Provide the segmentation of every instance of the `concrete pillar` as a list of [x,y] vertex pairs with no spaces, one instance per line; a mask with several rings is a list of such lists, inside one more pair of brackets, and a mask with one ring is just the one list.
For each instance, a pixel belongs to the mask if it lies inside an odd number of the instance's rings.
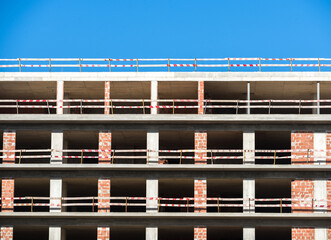
[[[250,82],[247,82],[247,101],[250,101],[250,94],[251,96],[250,91]],[[250,102],[247,102],[247,114],[250,114]]]
[[198,114],[205,114],[204,103],[204,81],[199,81],[198,84],[198,108],[199,106],[198,110]]
[[255,179],[243,179],[243,202],[244,206],[243,207],[243,211],[244,213],[251,212],[255,212],[255,200],[254,202],[255,196]]
[[[153,198],[151,199],[147,199],[146,202],[146,212],[158,212],[158,201],[157,199],[159,194],[158,187],[158,178],[147,178],[146,181],[146,197],[149,198]],[[147,132],[147,149],[150,150],[148,164],[158,164],[159,139],[159,134],[158,130],[154,129],[149,129]]]
[[[50,212],[60,212],[64,209],[61,209],[61,205],[62,201],[61,200],[63,192],[62,185],[62,178],[51,178],[50,181]],[[52,131],[51,136],[51,149],[53,149],[52,153],[51,154],[51,164],[62,164],[63,158],[62,159],[63,154],[62,149],[63,151],[63,131]],[[58,231],[50,228],[50,234],[51,232],[52,231],[56,231],[54,232]],[[61,233],[61,229],[60,228],[60,231],[59,235]]]
[[156,226],[147,226],[146,229],[146,240],[157,240],[158,238],[158,227]]
[[3,240],[13,240],[13,227],[11,226],[2,226],[1,228],[0,239]]
[[63,114],[63,107],[64,91],[64,81],[60,81],[62,80],[58,81],[57,82],[57,114]]
[[[315,179],[314,182],[314,197],[316,206],[315,207],[315,212],[322,213],[326,213],[327,211],[327,179]],[[327,142],[326,144],[327,139],[327,135],[325,131],[323,132],[314,132],[314,164],[317,165],[326,165],[326,156]]]
[[61,227],[59,226],[50,226],[49,229],[49,240],[65,240],[63,239],[62,238]]
[[244,227],[243,230],[243,240],[255,240],[255,228],[253,227]]
[[243,164],[255,164],[255,131],[251,130],[248,130],[243,132],[243,152],[244,150],[243,157]]
[[[319,101],[320,99],[320,82],[317,82],[316,97],[315,99]],[[320,102],[317,102],[316,105],[318,108],[317,107],[315,111],[313,111],[313,113],[318,114],[320,114],[320,107],[319,109],[320,105]]]
[[110,81],[105,81],[104,97],[105,102],[104,103],[105,108],[104,110],[104,114],[109,114],[111,113],[111,109],[109,108],[110,104],[109,99],[110,101]]
[[326,228],[315,228],[315,240],[328,240],[328,229]]
[[158,109],[156,108],[158,105],[158,101],[157,103],[158,97],[158,81],[154,80],[152,81],[151,82],[151,106],[152,106],[151,110],[151,114],[158,114]]

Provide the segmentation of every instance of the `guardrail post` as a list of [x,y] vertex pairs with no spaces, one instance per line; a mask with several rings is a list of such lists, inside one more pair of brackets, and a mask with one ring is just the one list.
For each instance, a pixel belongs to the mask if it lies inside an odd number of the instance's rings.
[[81,59],[79,57],[79,63],[80,73],[81,71]]
[[137,68],[137,72],[139,72],[139,63],[137,58],[136,60]]
[[19,72],[21,72],[21,58],[19,58]]
[[51,58],[49,58],[49,72],[51,72]]
[[230,73],[230,62],[229,58],[227,58],[228,62],[228,70]]

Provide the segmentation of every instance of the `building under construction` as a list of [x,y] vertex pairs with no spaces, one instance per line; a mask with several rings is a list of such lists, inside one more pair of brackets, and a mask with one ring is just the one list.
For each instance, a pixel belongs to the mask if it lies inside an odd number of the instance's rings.
[[310,59],[225,58],[221,59],[0,59],[0,137],[1,211],[0,216],[1,240],[194,240],[331,240],[331,72],[331,59]]

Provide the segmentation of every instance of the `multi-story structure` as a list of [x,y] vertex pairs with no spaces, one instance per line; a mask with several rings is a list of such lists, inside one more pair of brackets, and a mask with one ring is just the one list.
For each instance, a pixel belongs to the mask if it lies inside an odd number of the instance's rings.
[[[196,61],[188,66],[198,72],[113,72],[114,65],[102,65],[112,72],[82,71],[85,66],[79,59],[80,72],[27,72],[20,58],[18,65],[20,72],[0,72],[1,166],[1,240],[47,240],[95,239],[100,240],[166,240],[170,239],[185,240],[236,240],[288,239],[331,240],[331,125],[331,73],[317,70],[329,66],[318,63],[316,72],[199,72],[200,66]],[[34,65],[56,70],[51,61],[45,65]],[[144,68],[138,62],[128,66],[138,70]],[[252,66],[261,71],[263,59],[258,59],[259,63]],[[182,65],[168,62],[165,66],[170,68]],[[237,67],[228,60],[226,67]],[[298,67],[290,61],[286,67]]]

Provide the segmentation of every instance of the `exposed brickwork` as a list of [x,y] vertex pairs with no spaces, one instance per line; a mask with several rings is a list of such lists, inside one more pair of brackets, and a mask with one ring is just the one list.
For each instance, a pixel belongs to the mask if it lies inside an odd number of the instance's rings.
[[13,238],[13,227],[9,226],[10,227],[1,227],[1,240],[12,240]]
[[207,238],[207,228],[204,226],[198,226],[194,228],[194,240],[206,240]]
[[[110,178],[100,178],[98,181],[98,197],[110,197],[111,189],[111,182]],[[99,150],[111,150],[111,136],[112,138],[111,132],[105,131],[99,133]],[[110,232],[110,231],[109,227],[98,227],[97,232],[97,239],[100,240],[109,240]],[[98,201],[99,205],[98,208],[98,212],[110,212],[110,206],[107,204],[110,202],[109,199],[99,199]],[[99,155],[99,164],[107,164],[111,163],[111,152],[100,152]]]
[[[100,131],[99,134],[99,164],[107,163],[111,163],[111,151],[110,153],[111,147],[111,142],[112,136],[111,132],[107,131]],[[109,152],[104,152],[102,151],[106,150]]]
[[204,110],[203,105],[204,107],[204,102],[200,102],[204,100],[204,81],[199,81],[198,84],[198,99],[199,101],[198,106],[199,106],[198,110],[198,114],[204,114]]
[[105,107],[104,113],[106,114],[110,114],[111,110],[110,108],[105,108],[107,107],[111,106],[110,105],[110,102],[106,102],[107,100],[109,101],[110,99],[110,83],[109,81],[105,81],[105,88],[104,95],[105,103]]
[[312,203],[312,199],[314,196],[314,182],[311,180],[293,180],[291,184],[291,195],[292,199],[300,199],[300,201],[292,201],[292,204],[308,205],[310,206],[293,206],[292,208],[292,212],[296,213],[301,212],[312,212],[312,206],[311,208]]
[[195,207],[194,208],[194,212],[207,212],[206,203],[207,205],[206,197],[207,199],[207,180],[205,179],[195,179],[194,182],[194,196],[195,200],[194,203]]
[[315,229],[313,228],[292,228],[292,240],[315,240]]
[[331,240],[331,228],[329,228],[328,231],[328,240]]
[[329,153],[328,151],[326,155],[327,157],[327,163],[325,164],[331,164],[331,133],[329,131],[326,135],[326,150],[330,151]]
[[97,240],[109,240],[110,238],[110,228],[108,227],[98,227],[97,230]]
[[328,210],[331,210],[331,180],[327,180],[327,197],[328,201],[329,201],[327,205],[328,205]]
[[[13,210],[13,206],[14,188],[14,179],[10,178],[3,178],[2,181],[2,191],[1,196],[3,200],[2,201],[2,212],[12,212]],[[3,134],[3,150],[15,150],[16,144],[16,132],[10,131],[5,131]],[[3,164],[15,164],[15,152],[4,152]]]
[[304,131],[293,131],[291,135],[291,147],[292,151],[298,150],[303,152],[292,152],[292,164],[313,164],[314,159],[313,156],[313,152],[310,150],[314,149],[314,137],[313,139],[314,134],[312,132]]
[[[16,142],[16,132],[12,131],[5,131],[3,134],[3,149],[4,151],[8,151],[15,150]],[[14,164],[15,162],[15,153],[14,151],[12,152],[4,152],[3,154],[4,158],[3,159],[3,163],[8,164]]]
[[[207,132],[203,131],[196,131],[195,134],[195,150],[206,150],[207,148]],[[196,152],[195,155],[195,164],[207,164],[207,159],[203,159],[206,158],[207,154],[206,152],[200,152],[202,153]]]

